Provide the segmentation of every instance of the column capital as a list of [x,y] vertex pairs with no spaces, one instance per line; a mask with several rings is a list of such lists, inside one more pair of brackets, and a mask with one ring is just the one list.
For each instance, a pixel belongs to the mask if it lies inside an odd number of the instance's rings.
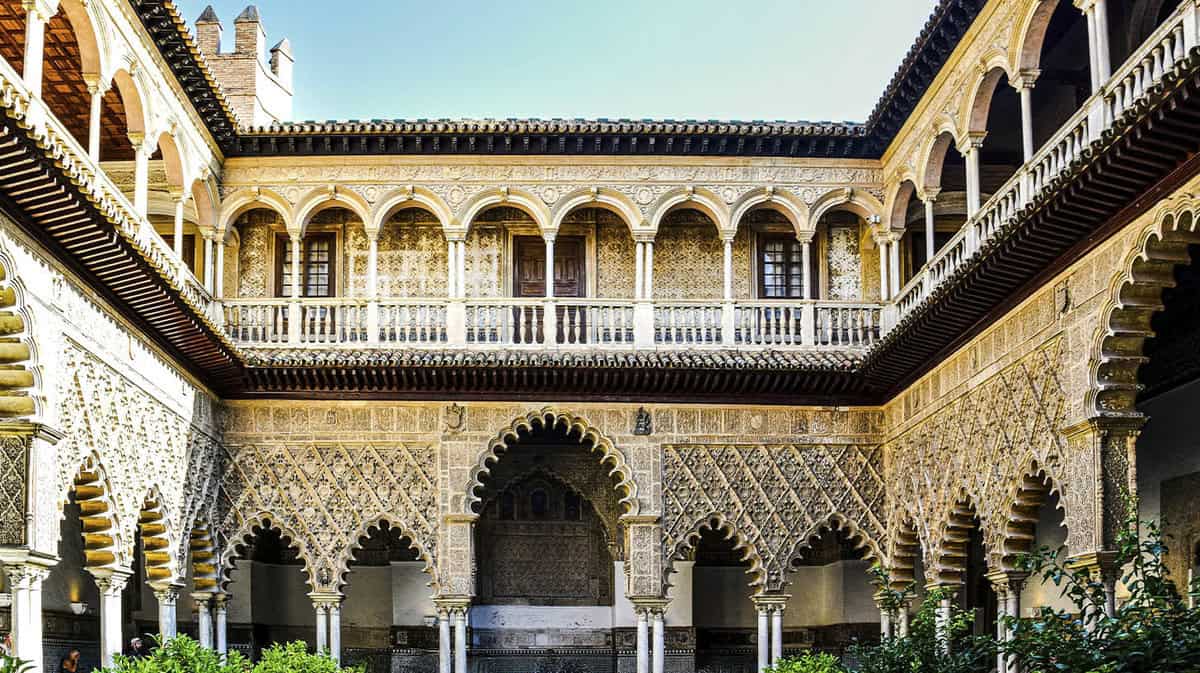
[[213,608],[219,612],[227,609],[228,599],[228,594],[222,592],[213,594]]
[[88,571],[92,575],[101,595],[119,595],[123,591],[132,575],[131,570],[123,568],[89,568]]
[[1029,576],[1029,572],[1006,570],[988,572],[985,577],[993,586],[999,594],[1008,593],[1010,592],[1019,594]]
[[800,231],[795,234],[796,240],[802,244],[807,244],[812,243],[815,238],[816,232],[814,231],[807,230],[803,231]]
[[34,16],[42,22],[48,22],[58,12],[59,4],[59,0],[22,0],[22,7],[24,11]]
[[1069,556],[1066,561],[1066,566],[1073,570],[1087,570],[1097,575],[1103,576],[1116,574],[1120,572],[1120,568],[1118,564],[1117,553],[1110,551],[1100,551]]
[[982,147],[988,134],[987,131],[971,131],[963,141],[958,144],[958,149],[964,156],[967,152],[976,151]]
[[468,233],[468,229],[447,229],[443,230],[443,234],[447,241],[448,242],[464,242]]
[[183,585],[171,583],[173,584],[152,584],[151,586],[154,596],[160,603],[175,604],[182,593]]
[[656,232],[633,232],[633,238],[636,243],[646,243],[653,244]]
[[756,606],[759,611],[774,612],[783,612],[786,608],[787,603],[791,598],[791,594],[773,593],[761,593],[751,597],[752,603]]
[[1032,90],[1041,73],[1041,69],[1022,69],[1019,73],[1010,83],[1014,89],[1018,91],[1025,90]]
[[82,77],[85,83],[88,93],[93,96],[106,93],[110,87],[108,82],[103,81],[99,73],[83,73]]
[[215,595],[213,592],[191,592],[190,597],[197,606],[206,608],[210,606]]
[[630,601],[633,605],[636,614],[644,614],[649,618],[660,616],[664,614],[670,602],[668,598],[654,597],[630,597]]
[[1083,12],[1087,12],[1094,8],[1099,0],[1073,0],[1073,4],[1079,9]]
[[341,592],[333,591],[316,591],[308,593],[308,595],[314,606],[320,609],[323,605],[326,609],[335,607],[339,607],[344,600],[344,596]]
[[928,187],[922,190],[923,194],[922,202],[926,203],[935,203],[941,191],[941,187]]
[[140,153],[149,154],[148,147],[148,140],[145,134],[139,131],[131,131],[127,133],[127,137],[134,149],[136,153]]

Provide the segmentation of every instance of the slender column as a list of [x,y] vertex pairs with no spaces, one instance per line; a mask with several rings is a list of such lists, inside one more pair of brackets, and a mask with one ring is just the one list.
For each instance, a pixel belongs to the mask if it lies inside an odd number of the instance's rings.
[[451,640],[451,631],[450,614],[448,610],[444,608],[438,608],[439,637],[439,673],[452,673]]
[[553,236],[547,236],[544,238],[545,248],[545,282],[544,295],[547,300],[554,298],[554,256],[555,240]]
[[1041,71],[1033,70],[1026,70],[1021,72],[1019,77],[1012,84],[1019,94],[1021,117],[1023,162],[1027,163],[1033,158],[1034,148],[1032,109],[1032,93],[1035,82]]
[[770,608],[766,605],[757,605],[758,631],[757,647],[758,661],[758,673],[763,673],[770,665]]
[[122,625],[122,592],[126,585],[131,573],[125,570],[94,571],[96,583],[100,594],[100,644],[102,664],[105,668],[113,666],[115,656],[121,653],[123,644]]
[[26,14],[26,28],[23,78],[26,86],[33,95],[40,97],[42,92],[45,26],[53,15],[54,7],[48,7],[48,3],[29,0],[25,0],[23,4]]
[[1086,19],[1088,36],[1089,56],[1089,66],[1091,89],[1093,93],[1099,90],[1102,81],[1099,75],[1100,71],[1096,14],[1095,16],[1095,2],[1091,0],[1076,0],[1075,5],[1083,10]]
[[892,616],[890,610],[882,604],[878,595],[875,600],[880,613],[880,630],[881,638],[886,639],[892,636]]
[[904,638],[908,636],[909,624],[909,607],[906,601],[899,607],[897,615],[898,619],[896,627],[896,633],[897,637]]
[[159,635],[161,640],[165,642],[175,637],[177,633],[177,602],[180,590],[180,585],[167,585],[153,589],[158,605]]
[[42,670],[42,653],[43,649],[41,588],[44,581],[49,574],[49,567],[27,563],[16,563],[5,568],[8,579],[8,589],[11,595],[11,633],[16,657],[33,664],[33,670]]
[[315,628],[316,632],[315,649],[318,654],[326,653],[329,649],[328,636],[329,631],[328,626],[328,605],[321,601],[314,601],[314,607],[316,618]]
[[889,284],[889,243],[886,237],[876,236],[876,242],[879,248],[880,278],[880,297],[882,301],[886,301],[891,298],[891,294]]
[[340,602],[330,602],[327,606],[329,626],[329,635],[330,657],[336,662],[341,663],[341,644],[340,621]]
[[211,293],[215,292],[215,233],[210,232],[204,234],[204,241],[203,280],[205,288]]
[[87,73],[84,77],[90,99],[88,153],[91,160],[98,164],[100,160],[101,116],[103,99],[107,87],[102,87],[98,75]]
[[457,249],[456,241],[452,239],[447,241],[447,298],[454,299],[458,297],[457,286],[458,286],[457,273],[458,269],[457,260]]
[[928,192],[924,201],[925,217],[925,237],[926,259],[927,264],[932,261],[936,253],[935,238],[935,205],[937,194]]
[[1103,85],[1112,75],[1109,33],[1107,18],[1106,0],[1094,0],[1093,11],[1095,15],[1096,31],[1096,41],[1098,76],[1099,84]]
[[728,302],[733,301],[733,242],[732,238],[726,238],[723,242],[723,295],[724,301]]
[[223,593],[214,594],[215,634],[216,650],[223,662],[227,656],[228,651],[227,604],[227,595]]
[[939,602],[935,615],[935,633],[941,647],[944,652],[948,652],[950,646],[948,632],[951,617],[952,595],[949,591],[950,587],[944,587],[948,592]]
[[291,259],[291,283],[290,296],[295,302],[301,297],[301,258],[303,254],[301,237],[297,234],[290,235]]
[[455,673],[467,673],[467,626],[466,621],[467,609],[466,605],[455,609]]
[[197,592],[191,594],[197,613],[197,617],[198,639],[201,646],[207,648],[213,648],[213,635],[211,606],[213,598],[213,594],[208,592]]
[[[1007,616],[1012,620],[1017,620],[1020,616],[1020,602],[1021,592],[1023,588],[1024,577],[1014,579],[1010,579],[1007,604]],[[1007,673],[1020,673],[1020,662],[1017,656],[1010,656],[1007,665]],[[1007,629],[1005,635],[1006,640],[1011,640],[1013,636],[1013,629]]]
[[640,301],[644,299],[644,289],[643,285],[645,270],[644,242],[640,241],[635,241],[635,300]]
[[811,262],[812,256],[811,252],[813,240],[813,236],[810,232],[806,237],[801,237],[802,266],[803,286],[803,296],[808,299],[817,299],[816,290],[817,283],[813,282]]
[[[558,344],[558,316],[554,300],[555,265],[554,263],[555,245],[554,235],[544,235],[545,253],[545,270],[544,299],[542,321],[542,327],[545,343],[549,345]],[[564,338],[568,330],[564,328]]]
[[784,605],[780,603],[773,606],[771,614],[771,665],[775,667],[783,656],[783,621]]
[[465,298],[466,290],[466,274],[465,251],[465,239],[457,241],[457,247],[456,262],[458,266],[457,274],[458,282],[457,290],[459,298]]
[[645,251],[645,261],[644,265],[645,277],[643,284],[645,295],[645,299],[649,301],[653,301],[653,281],[654,267],[653,263],[654,255],[654,241],[646,241],[644,245]]
[[901,288],[900,263],[900,254],[901,242],[898,236],[893,235],[889,247],[889,265],[890,279],[889,283],[893,296],[898,296]]
[[172,191],[170,195],[174,205],[173,243],[172,247],[175,254],[179,259],[181,264],[183,259],[184,217],[184,213],[187,196],[183,191]]
[[149,161],[151,150],[147,141],[142,133],[129,133],[129,139],[135,149],[134,197],[133,203],[135,211],[140,217],[146,217],[148,212],[148,195]]
[[376,230],[367,230],[368,246],[367,285],[366,291],[368,304],[366,320],[367,338],[368,343],[377,343],[379,339],[379,299],[378,276],[378,237],[380,232]]
[[649,635],[648,614],[649,610],[646,608],[636,608],[637,619],[636,644],[636,669],[637,673],[650,673],[649,667],[650,663],[649,658]]
[[214,240],[215,254],[215,264],[213,288],[214,297],[219,299],[224,297],[224,281],[225,249],[226,251],[225,237],[219,232]]
[[963,152],[966,166],[967,200],[968,218],[974,217],[980,209],[981,205],[980,171],[979,152],[983,139],[972,136]]
[[[996,638],[998,645],[1007,641],[1007,630],[1004,624],[1004,619],[1007,613],[1008,586],[1004,583],[996,583],[994,588],[997,595],[996,618]],[[997,673],[1003,673],[1007,670],[1006,655],[1002,650],[998,649],[996,657],[997,659]]]
[[665,655],[664,608],[658,608],[653,611],[652,631],[653,637],[652,673],[664,673]]

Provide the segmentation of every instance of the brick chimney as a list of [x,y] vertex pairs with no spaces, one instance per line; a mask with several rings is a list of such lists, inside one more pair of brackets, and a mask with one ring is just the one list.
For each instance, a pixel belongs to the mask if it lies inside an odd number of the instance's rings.
[[249,5],[236,17],[233,51],[223,53],[221,43],[222,29],[219,19],[211,6],[206,8],[196,22],[197,44],[242,125],[263,126],[282,121],[290,121],[292,113],[294,56],[289,41],[285,38],[270,50],[270,63],[264,63],[266,36],[259,11],[254,5]]

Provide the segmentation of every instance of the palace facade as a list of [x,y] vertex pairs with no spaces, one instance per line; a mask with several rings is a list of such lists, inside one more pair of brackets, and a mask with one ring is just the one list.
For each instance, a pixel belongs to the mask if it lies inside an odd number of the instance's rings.
[[190,633],[208,647],[253,655],[271,643],[297,639],[375,672],[747,673],[804,648],[841,652],[849,642],[906,632],[913,607],[880,612],[875,564],[895,586],[946,587],[988,633],[1001,615],[1064,604],[1056,589],[1018,572],[1019,555],[1046,544],[1102,578],[1114,606],[1125,595],[1111,558],[1133,494],[1142,517],[1164,520],[1174,577],[1185,579],[1200,563],[1200,456],[1190,415],[1200,395],[1200,231],[1200,2],[1190,0],[941,0],[865,123],[580,120],[291,121],[294,67],[303,67],[303,45],[268,44],[261,15],[249,6],[227,32],[211,8],[190,28],[170,0],[0,0],[0,632],[12,631],[17,655],[48,672],[74,647],[87,668],[109,662],[131,635]]

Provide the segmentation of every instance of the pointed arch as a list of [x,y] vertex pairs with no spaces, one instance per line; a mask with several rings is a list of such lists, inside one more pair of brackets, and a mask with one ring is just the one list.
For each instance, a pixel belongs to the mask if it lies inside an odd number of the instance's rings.
[[[670,587],[669,576],[674,573],[674,562],[682,559],[688,551],[695,551],[704,531],[709,530],[724,534],[724,539],[734,541],[734,549],[743,551],[741,559],[749,564],[745,574],[752,575],[749,587],[765,587],[767,583],[767,571],[762,556],[755,546],[738,530],[737,526],[721,512],[714,511],[696,520],[684,535],[664,550],[667,556],[665,572],[663,576],[665,585]],[[664,596],[667,593],[664,586]]]
[[311,218],[319,211],[333,207],[343,207],[354,213],[366,227],[371,221],[371,208],[366,199],[352,190],[332,185],[327,187],[315,189],[302,196],[294,207],[288,230],[302,237]]
[[408,526],[404,523],[404,517],[397,513],[385,513],[379,512],[366,517],[360,525],[351,531],[336,562],[336,570],[337,574],[336,587],[340,590],[348,584],[347,576],[351,571],[350,564],[363,546],[361,540],[370,536],[373,530],[379,530],[384,524],[399,531],[402,537],[407,539],[411,548],[417,551],[418,557],[424,564],[422,571],[430,576],[430,584],[435,594],[439,589],[437,570],[437,561],[430,550],[424,548],[419,541],[419,536]]
[[455,222],[456,226],[469,230],[478,216],[485,211],[496,206],[510,206],[518,209],[530,216],[543,234],[552,230],[552,217],[549,209],[541,199],[531,193],[524,190],[505,187],[492,187],[480,191],[474,194],[461,205]]
[[365,224],[379,231],[395,213],[405,208],[419,208],[435,216],[444,230],[450,228],[454,220],[452,208],[439,196],[427,188],[418,186],[410,186],[392,190],[384,194],[376,203],[369,220],[363,220]]
[[744,217],[752,211],[760,209],[770,209],[783,215],[791,223],[796,234],[812,233],[814,229],[813,222],[809,216],[809,207],[791,191],[777,189],[773,187],[761,187],[749,191],[732,204],[732,213],[730,217],[730,235],[735,232]]
[[[937,583],[943,585],[959,585],[965,582],[970,538],[970,531],[978,525],[983,533],[986,524],[980,519],[974,498],[961,489],[953,503],[947,510],[945,519],[941,524],[940,536],[934,545],[934,552],[935,565],[932,569],[932,574]],[[985,557],[989,550],[985,549]]]
[[230,195],[221,203],[220,214],[218,218],[218,230],[222,232],[228,232],[236,222],[237,218],[246,212],[258,208],[264,208],[275,212],[281,219],[287,229],[291,231],[291,205],[285,198],[272,190],[255,187],[242,189]]
[[582,188],[569,193],[557,201],[551,211],[551,228],[556,231],[560,228],[565,218],[572,212],[578,209],[591,207],[604,209],[618,216],[626,225],[632,234],[647,228],[644,217],[637,205],[627,196],[619,191],[607,188]]
[[221,552],[218,573],[218,586],[220,591],[228,592],[228,586],[233,580],[232,574],[237,561],[242,559],[240,549],[263,531],[274,531],[280,534],[281,538],[288,541],[288,545],[297,549],[297,556],[303,565],[301,572],[306,576],[306,582],[314,591],[319,584],[313,575],[315,567],[308,555],[304,539],[284,523],[280,522],[284,520],[265,510],[243,520],[227,539],[226,548]]
[[728,235],[731,229],[729,208],[719,196],[707,189],[688,186],[672,189],[661,196],[650,208],[651,215],[649,225],[650,231],[657,233],[665,216],[674,210],[682,208],[692,208],[700,211],[710,218],[721,235]]
[[580,443],[591,441],[591,452],[600,453],[599,464],[610,469],[608,474],[616,482],[614,487],[621,495],[619,503],[628,515],[639,515],[640,507],[637,495],[637,485],[625,455],[610,438],[584,418],[553,407],[546,407],[539,411],[532,411],[516,418],[489,441],[485,450],[480,453],[470,473],[465,493],[465,511],[472,511],[482,502],[478,492],[483,488],[482,477],[490,473],[493,466],[501,460],[501,454],[519,443],[521,432],[531,432],[537,429],[553,429],[563,425],[568,433],[578,433]]

